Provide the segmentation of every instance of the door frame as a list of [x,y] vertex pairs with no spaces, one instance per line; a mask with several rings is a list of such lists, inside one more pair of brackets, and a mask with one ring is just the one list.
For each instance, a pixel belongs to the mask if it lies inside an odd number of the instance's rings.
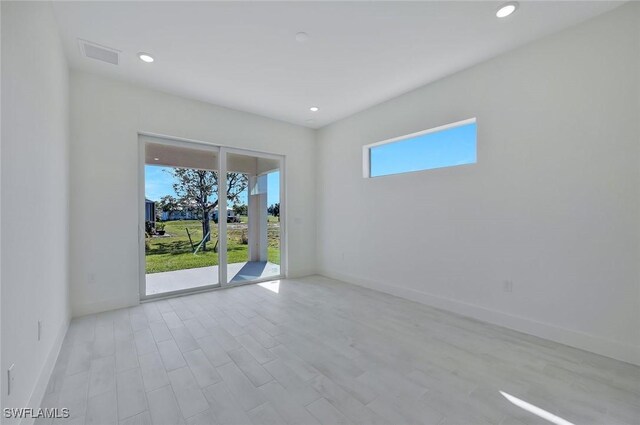
[[[138,132],[138,206],[139,272],[139,298],[141,302],[157,299],[179,296],[188,294],[287,278],[288,273],[288,266],[286,204],[286,156],[284,155],[230,147],[204,141],[171,136],[148,132]],[[218,254],[218,283],[214,284],[151,295],[146,295],[145,223],[145,145],[149,142],[203,150],[209,150],[218,154],[218,171],[220,176],[226,176],[226,165],[227,153],[241,154],[261,158],[279,160],[280,184],[280,275],[260,279],[230,283],[227,278],[227,224],[226,220],[218,220],[219,249]],[[218,199],[226,199],[226,178],[219,179],[218,192]],[[219,212],[221,207],[219,202]]]
[[[250,281],[230,282],[227,275],[227,222],[219,219],[218,224],[219,228],[220,266],[221,271],[219,280],[223,288],[275,280],[286,278],[287,273],[286,226],[286,201],[285,178],[285,165],[286,157],[282,155],[221,146],[219,155],[220,171],[226,177],[227,167],[227,154],[234,154],[250,156],[256,158],[262,158],[275,160],[279,162],[280,216],[280,225],[279,229],[280,243],[280,274]],[[226,183],[226,178],[219,180],[218,193],[219,191],[219,199],[226,199],[227,192]],[[220,204],[219,202],[219,217],[222,216]]]

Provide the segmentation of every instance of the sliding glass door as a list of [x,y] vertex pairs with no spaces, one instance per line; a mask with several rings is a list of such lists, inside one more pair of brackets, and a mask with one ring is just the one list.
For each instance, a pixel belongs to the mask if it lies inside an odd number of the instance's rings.
[[204,144],[141,135],[141,198],[145,204],[140,213],[141,241],[141,274],[140,297],[145,299],[238,284],[270,280],[284,276],[284,193],[283,156],[249,152]]

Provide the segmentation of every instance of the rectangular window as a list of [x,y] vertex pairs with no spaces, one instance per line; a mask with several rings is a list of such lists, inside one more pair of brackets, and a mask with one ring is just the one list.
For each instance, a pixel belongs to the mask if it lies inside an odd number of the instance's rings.
[[477,157],[477,131],[476,118],[458,122],[364,146],[364,178],[374,177],[468,164],[476,163]]

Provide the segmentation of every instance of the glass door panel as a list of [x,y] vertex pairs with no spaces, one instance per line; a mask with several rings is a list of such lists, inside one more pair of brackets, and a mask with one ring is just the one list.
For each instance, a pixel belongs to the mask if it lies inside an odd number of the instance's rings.
[[281,169],[282,159],[276,156],[244,153],[228,152],[226,156],[226,190],[227,198],[226,211],[219,215],[218,210],[224,211],[224,207],[217,209],[215,217],[225,217],[224,223],[226,230],[225,244],[226,262],[226,281],[230,284],[267,280],[280,277],[283,273],[281,266],[282,231],[281,222]]
[[219,286],[219,251],[218,228],[214,223],[214,211],[218,201],[219,149],[185,142],[171,142],[160,139],[146,138],[144,145],[145,237],[144,257],[145,285],[141,298],[146,298],[173,293],[179,293],[191,290]]

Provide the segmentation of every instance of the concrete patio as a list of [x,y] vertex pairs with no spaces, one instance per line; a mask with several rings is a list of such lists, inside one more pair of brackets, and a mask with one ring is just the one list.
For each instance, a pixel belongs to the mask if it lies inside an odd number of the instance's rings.
[[[164,272],[149,274],[146,275],[146,295],[151,295],[211,285],[218,283],[218,266],[205,267]],[[261,279],[278,276],[280,273],[280,265],[264,261],[251,261],[247,262],[233,263],[228,265],[227,275],[230,282],[234,283]]]

